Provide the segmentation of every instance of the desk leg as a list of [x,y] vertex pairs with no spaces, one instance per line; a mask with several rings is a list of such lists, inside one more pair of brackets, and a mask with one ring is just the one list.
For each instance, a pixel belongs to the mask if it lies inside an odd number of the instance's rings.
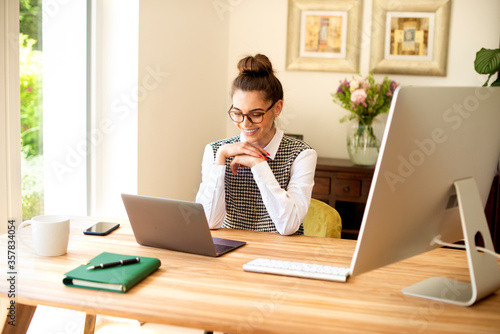
[[94,334],[96,319],[96,315],[94,314],[86,314],[85,321],[84,334]]
[[[9,324],[10,319],[7,312],[3,312],[1,313],[5,313],[5,319],[3,323],[0,323],[2,325],[1,330],[1,334],[25,334],[28,329],[36,309],[36,306],[27,305],[16,303],[15,326]],[[2,311],[3,311],[4,307],[3,308],[4,303],[2,303]]]

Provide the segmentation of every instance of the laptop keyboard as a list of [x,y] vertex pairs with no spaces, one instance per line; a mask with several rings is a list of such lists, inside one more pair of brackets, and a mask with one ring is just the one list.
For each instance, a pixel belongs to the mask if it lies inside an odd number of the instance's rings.
[[231,249],[235,247],[233,246],[229,246],[221,244],[213,244],[215,245],[215,249],[217,254],[222,253]]

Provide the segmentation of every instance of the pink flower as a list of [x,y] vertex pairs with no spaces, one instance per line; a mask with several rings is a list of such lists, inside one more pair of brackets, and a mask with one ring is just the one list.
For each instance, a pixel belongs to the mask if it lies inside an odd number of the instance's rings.
[[27,87],[26,90],[31,93],[33,90],[31,87]]
[[351,101],[355,103],[357,105],[361,104],[366,107],[367,106],[365,101],[367,96],[366,91],[363,89],[356,89],[351,95]]

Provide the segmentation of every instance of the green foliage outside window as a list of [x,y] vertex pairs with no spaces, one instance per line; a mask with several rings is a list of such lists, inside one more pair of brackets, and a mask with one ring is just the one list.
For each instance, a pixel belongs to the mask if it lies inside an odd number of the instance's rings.
[[22,179],[22,201],[23,219],[29,219],[36,215],[43,214],[43,139],[42,126],[43,122],[42,115],[42,47],[40,30],[41,24],[40,8],[41,0],[20,0],[20,71],[21,133],[22,159],[21,163]]
[[41,27],[41,19],[42,21],[41,10],[42,0],[20,0],[19,2],[20,6],[19,10],[20,22],[20,33],[26,35],[35,41],[33,45],[33,49],[40,51],[42,50],[42,46],[41,29],[38,28]]
[[20,87],[21,109],[21,139],[22,149],[28,158],[37,155],[42,154],[42,81],[42,55],[41,51],[32,50],[32,47],[35,41],[20,33]]
[[44,201],[43,190],[43,156],[41,155],[34,156],[27,158],[23,152],[22,155],[21,165],[22,173],[22,202],[23,220],[30,219],[34,216],[43,214]]

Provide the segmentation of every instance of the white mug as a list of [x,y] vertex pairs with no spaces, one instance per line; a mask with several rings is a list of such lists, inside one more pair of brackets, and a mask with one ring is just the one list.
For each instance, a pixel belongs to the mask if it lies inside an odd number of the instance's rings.
[[[35,216],[30,220],[25,221],[18,226],[18,235],[22,243],[33,249],[37,255],[44,256],[57,256],[66,254],[69,240],[70,225],[70,221],[67,216],[51,215],[43,215],[39,216]],[[33,247],[23,240],[21,230],[25,227],[31,225],[32,227],[32,241]]]

